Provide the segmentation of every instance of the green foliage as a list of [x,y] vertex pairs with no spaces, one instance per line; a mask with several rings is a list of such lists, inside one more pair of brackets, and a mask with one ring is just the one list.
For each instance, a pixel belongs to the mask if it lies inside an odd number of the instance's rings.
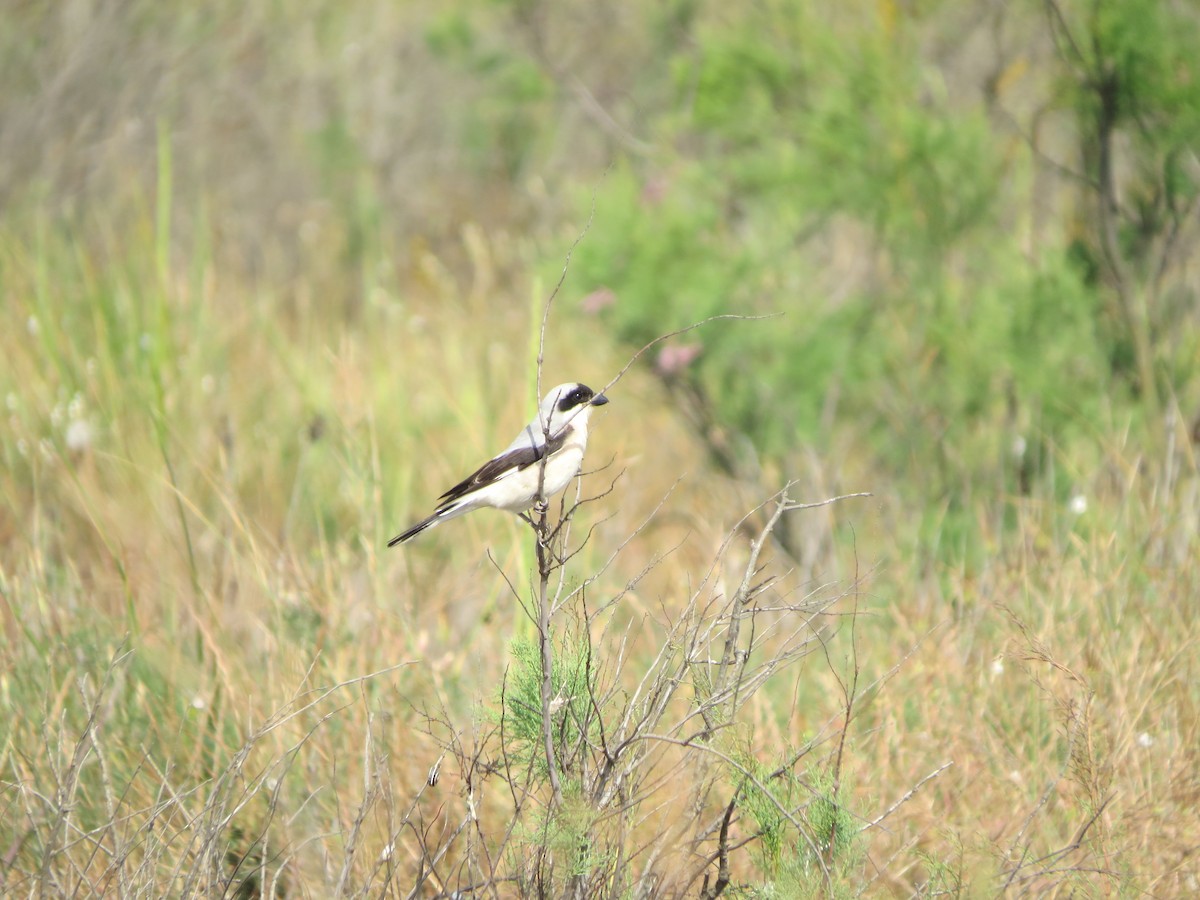
[[828,859],[842,864],[852,859],[856,850],[859,846],[860,822],[847,808],[844,797],[851,792],[834,782],[833,777],[827,772],[819,771],[813,774],[812,789],[816,792],[805,812],[805,817],[815,839],[818,851]]
[[962,846],[954,836],[949,836],[950,843],[955,844],[960,858],[952,862],[936,858],[926,851],[918,851],[917,855],[922,861],[927,872],[924,882],[924,896],[963,896],[968,885],[964,885],[961,869]]
[[[699,52],[676,63],[676,81],[695,90],[690,117],[676,125],[681,137],[701,148],[663,174],[642,176],[628,165],[610,176],[597,203],[596,224],[578,255],[576,272],[582,285],[603,283],[615,290],[619,301],[608,313],[621,336],[636,343],[713,313],[737,309],[786,313],[766,327],[743,326],[704,334],[705,349],[694,378],[706,387],[723,421],[732,422],[763,451],[780,457],[798,434],[815,440],[830,390],[842,391],[853,412],[927,348],[894,346],[897,334],[889,318],[923,316],[940,257],[989,214],[995,180],[982,121],[907,102],[918,86],[918,71],[870,33],[853,49],[796,3],[768,12],[769,24],[751,15],[700,33]],[[893,250],[901,274],[887,295],[861,294],[833,307],[811,291],[812,265],[796,244],[805,231],[834,214],[849,214],[868,222],[877,240]],[[775,39],[760,40],[767,24]]]
[[[695,43],[671,60],[680,107],[664,118],[662,128],[680,151],[668,165],[627,161],[610,173],[596,202],[595,223],[575,257],[573,273],[584,291],[604,284],[617,298],[602,314],[621,338],[635,345],[720,311],[782,314],[771,322],[701,330],[683,339],[704,345],[697,361],[668,377],[691,383],[718,421],[749,440],[759,461],[792,472],[812,446],[828,455],[843,434],[873,450],[879,470],[905,479],[922,508],[946,501],[953,530],[970,546],[976,525],[956,511],[963,484],[982,482],[1020,493],[1070,490],[1050,477],[1048,446],[1070,455],[1092,444],[1094,421],[1118,404],[1138,416],[1128,384],[1137,348],[1097,273],[1097,256],[1084,257],[1065,234],[1030,251],[1006,193],[1030,187],[1028,168],[1002,157],[994,126],[982,109],[956,105],[915,52],[915,19],[879,21],[853,29],[818,16],[805,2],[782,2],[692,25]],[[1158,4],[1133,28],[1147,3],[1113,1],[1093,24],[1106,69],[1123,65],[1124,115],[1174,122],[1165,132],[1151,128],[1137,159],[1162,169],[1162,185],[1141,221],[1155,235],[1192,195],[1182,137],[1200,128],[1200,72],[1167,30],[1190,36],[1197,26]],[[808,245],[808,235],[831,233],[821,248],[863,243],[853,252],[876,260],[845,289],[825,276],[826,256]],[[1162,371],[1177,390],[1196,380],[1183,340],[1165,340]],[[1016,444],[1028,448],[1015,463],[1009,453]],[[937,460],[936,465],[913,468],[916,459]],[[1180,300],[1176,323],[1189,316]]]
[[1057,77],[1085,132],[1084,161],[1089,176],[1098,182],[1103,180],[1101,144],[1119,134],[1129,149],[1127,159],[1136,173],[1124,190],[1121,230],[1121,251],[1141,268],[1141,277],[1151,277],[1156,242],[1179,218],[1200,189],[1200,168],[1195,163],[1195,147],[1200,141],[1200,63],[1194,50],[1200,39],[1200,19],[1183,5],[1151,0],[1105,0],[1095,5],[1064,1],[1053,20],[1061,58]]
[[[741,784],[741,805],[755,823],[759,832],[757,855],[765,880],[753,893],[757,898],[814,897],[829,896],[855,896],[851,880],[860,862],[863,849],[858,818],[847,808],[844,798],[849,792],[835,782],[830,773],[819,771],[810,772],[810,784],[806,785],[790,768],[771,778],[772,769],[761,762],[746,759],[743,767],[753,775],[753,780],[735,773]],[[804,833],[797,830],[796,819],[803,823]]]
[[[521,827],[522,838],[513,852],[519,854],[534,848],[559,862],[554,871],[556,892],[565,893],[573,879],[603,883],[603,874],[610,870],[614,861],[612,852],[603,849],[596,833],[600,816],[581,794],[577,780],[564,784],[563,805],[553,809],[547,807],[538,810],[529,824]],[[523,885],[522,895],[531,895],[537,892],[537,884]]]
[[[531,852],[554,863],[538,870],[533,882],[522,886],[522,894],[541,893],[547,888],[542,879],[552,880],[554,893],[566,893],[572,883],[597,884],[611,878],[615,857],[620,851],[612,841],[603,839],[603,814],[584,793],[580,752],[594,744],[600,729],[591,704],[597,688],[587,643],[567,637],[554,652],[552,676],[552,731],[558,771],[562,782],[562,803],[539,809],[528,824],[521,825],[521,838],[512,851],[520,856]],[[541,659],[538,639],[517,638],[510,644],[511,663],[504,686],[501,731],[505,738],[505,752],[516,766],[529,767],[544,786],[548,775],[542,726]]]
[[[546,775],[546,762],[542,730],[542,705],[541,694],[542,672],[539,642],[535,639],[518,638],[509,646],[512,663],[503,691],[503,728],[512,744],[513,757],[523,764],[531,762],[537,772]],[[595,674],[590,667],[590,652],[586,643],[567,639],[554,652],[552,678],[552,711],[556,753],[578,746],[581,733],[580,723],[593,721],[590,702]]]
[[[1186,146],[1200,134],[1200,66],[1193,51],[1200,36],[1200,21],[1181,5],[1150,0],[1104,0],[1093,4],[1070,2],[1062,3],[1063,15],[1057,23],[1061,40],[1071,42],[1063,56],[1065,65],[1104,75],[1110,82],[1112,110],[1119,125],[1142,125],[1130,134],[1147,147],[1177,145]],[[1105,96],[1100,82],[1088,84],[1074,77],[1069,82],[1077,93],[1077,101],[1092,116],[1100,116]]]

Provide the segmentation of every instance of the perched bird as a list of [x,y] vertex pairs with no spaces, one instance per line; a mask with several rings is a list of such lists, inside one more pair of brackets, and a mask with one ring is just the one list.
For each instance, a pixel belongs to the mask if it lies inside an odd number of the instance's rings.
[[587,440],[591,408],[609,403],[605,396],[580,383],[566,383],[553,388],[542,401],[537,415],[506,449],[442,495],[434,513],[389,541],[388,547],[402,543],[441,523],[480,508],[489,507],[520,513],[534,505],[538,498],[543,456],[545,460],[541,497],[548,498],[563,490],[579,472]]

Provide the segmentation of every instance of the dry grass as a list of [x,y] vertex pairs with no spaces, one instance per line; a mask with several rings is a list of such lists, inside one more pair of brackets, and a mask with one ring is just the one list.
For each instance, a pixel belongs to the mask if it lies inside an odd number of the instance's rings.
[[[872,498],[788,514],[804,558],[792,561],[768,542],[761,562],[780,584],[760,595],[763,661],[786,659],[705,746],[668,730],[638,762],[639,804],[578,806],[549,829],[546,786],[521,771],[498,714],[515,641],[534,632],[509,583],[527,596],[534,556],[527,528],[500,513],[475,513],[392,553],[385,540],[527,419],[534,394],[530,344],[546,288],[529,280],[537,255],[517,233],[559,204],[529,172],[492,184],[463,158],[437,154],[456,83],[407,84],[404,73],[435,62],[413,26],[428,10],[367,2],[317,28],[308,12],[220,9],[212,25],[163,19],[149,4],[66,4],[52,28],[50,6],[25,5],[22,24],[51,32],[42,57],[9,56],[4,78],[20,89],[0,120],[0,187],[13,202],[0,223],[0,710],[0,889],[15,896],[410,896],[431,896],[495,876],[494,897],[557,881],[568,853],[551,840],[586,822],[633,874],[682,873],[677,881],[595,880],[605,897],[716,890],[725,847],[729,887],[838,895],[1190,895],[1200,890],[1200,654],[1200,470],[1182,418],[1170,422],[1166,447],[1144,450],[1118,415],[1097,424],[1091,456],[1053,460],[1087,504],[1073,511],[1045,495],[1003,496],[991,485],[965,486],[986,545],[970,564],[950,565],[924,545],[901,486],[881,480],[851,423],[790,491],[800,501],[870,490]],[[718,648],[763,514],[737,525],[784,483],[738,483],[719,473],[648,366],[637,366],[597,417],[585,487],[614,493],[580,510],[573,533],[596,532],[568,570],[568,586],[595,572],[635,534],[584,595],[591,612],[620,599],[596,621],[574,603],[559,612],[560,632],[589,647],[615,709],[670,650],[672,627],[705,628]],[[550,323],[545,381],[605,382],[626,360],[599,324],[562,300]],[[326,162],[312,168],[304,116],[344,101],[344,128],[399,151],[365,164],[337,158],[337,135],[324,132]],[[821,798],[836,795],[856,837],[846,852],[822,842]],[[262,76],[281,45],[306,48],[305,79],[284,83]],[[689,680],[662,712],[668,726],[693,721],[706,683]],[[787,853],[803,871],[768,856],[773,802]],[[103,54],[129,57],[132,77],[111,84]],[[171,114],[182,130],[160,139],[155,117]],[[184,90],[211,73],[212,97]],[[4,47],[17,47],[20,28],[4,25]],[[320,185],[350,170],[362,183]]]
[[[526,530],[498,514],[466,517],[398,555],[380,552],[386,537],[527,414],[521,398],[498,387],[499,372],[522,371],[531,323],[518,304],[483,303],[453,295],[405,302],[381,291],[356,322],[337,321],[316,305],[281,310],[279,300],[205,272],[200,293],[178,284],[139,309],[150,339],[133,345],[106,330],[127,327],[75,298],[89,295],[118,306],[156,277],[133,260],[115,278],[93,260],[55,262],[56,278],[37,287],[38,256],[11,232],[5,240],[8,296],[4,325],[9,429],[4,443],[3,674],[4,853],[7,890],[127,894],[164,889],[185,894],[276,882],[282,894],[407,892],[426,862],[447,846],[427,884],[471,869],[511,823],[511,804],[497,784],[496,687],[512,664],[507,643],[530,628],[509,590],[529,565]],[[1197,719],[1195,585],[1197,470],[1184,441],[1167,460],[1139,460],[1129,445],[1104,446],[1084,514],[1010,498],[1018,523],[979,570],[920,567],[905,555],[897,500],[846,457],[837,472],[813,468],[813,485],[861,484],[877,495],[859,503],[796,513],[824,547],[792,589],[845,591],[863,571],[862,587],[820,621],[826,650],[764,686],[747,707],[735,744],[768,768],[801,747],[803,779],[840,767],[865,844],[862,869],[839,876],[851,892],[953,891],[1186,893],[1194,882]],[[615,492],[581,514],[597,531],[570,578],[588,574],[648,518],[649,523],[587,593],[595,607],[619,595],[610,625],[595,632],[594,653],[614,678],[635,678],[665,644],[658,629],[639,626],[631,643],[621,629],[678,618],[753,489],[718,477],[654,383],[635,369],[596,428],[588,484],[602,489],[619,472]],[[604,347],[593,323],[564,310],[551,327],[549,375],[603,382],[620,358],[603,348],[584,373],[554,353],[573,337]],[[656,791],[682,796],[696,776],[668,753],[645,773]],[[626,837],[634,848],[682,819],[656,800]],[[730,825],[730,844],[753,839],[758,829],[744,811]],[[748,848],[733,857],[734,882],[758,878]],[[428,378],[448,361],[461,362],[456,379]],[[84,421],[90,439],[71,448],[70,428]],[[855,672],[859,685],[847,719],[846,691]],[[441,758],[437,787],[426,777]]]

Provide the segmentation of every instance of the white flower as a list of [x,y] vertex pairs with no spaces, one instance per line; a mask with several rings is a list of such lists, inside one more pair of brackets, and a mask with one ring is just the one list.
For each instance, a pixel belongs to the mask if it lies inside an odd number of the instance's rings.
[[1137,742],[1140,747],[1148,748],[1154,744],[1155,740],[1148,732],[1141,732],[1137,737]]
[[77,418],[71,421],[66,430],[65,439],[68,449],[72,451],[81,451],[86,449],[91,445],[93,437],[93,430],[87,419]]
[[207,706],[205,701],[200,695],[196,695],[191,702],[192,708],[196,710],[202,710]]
[[1069,509],[1071,513],[1077,516],[1081,515],[1087,511],[1088,505],[1087,499],[1083,494],[1077,493],[1069,500]]
[[1002,656],[998,656],[991,662],[991,673],[994,677],[1003,674],[1004,670],[1005,670],[1003,658]]

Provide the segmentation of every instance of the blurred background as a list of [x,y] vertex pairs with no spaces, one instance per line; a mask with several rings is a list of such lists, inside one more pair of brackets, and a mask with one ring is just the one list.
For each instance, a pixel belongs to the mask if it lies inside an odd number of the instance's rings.
[[[829,653],[884,681],[850,728],[847,784],[865,822],[947,760],[955,765],[899,810],[842,876],[851,895],[1071,891],[1179,896],[1197,890],[1200,588],[1200,60],[1200,11],[1185,0],[768,0],[756,3],[535,0],[219,2],[7,2],[0,20],[0,550],[0,696],[12,714],[0,728],[0,857],[23,888],[91,868],[56,830],[77,738],[105,695],[109,776],[75,790],[100,821],[135,820],[160,787],[147,760],[196,785],[228,762],[253,718],[277,709],[303,684],[330,684],[412,661],[349,699],[343,725],[320,732],[318,758],[351,764],[306,770],[332,793],[294,812],[289,839],[328,849],[353,823],[363,733],[394,743],[399,768],[420,782],[440,747],[412,719],[426,701],[466,728],[505,670],[505,640],[525,626],[499,571],[529,566],[526,534],[501,514],[478,513],[386,554],[385,541],[426,512],[437,493],[509,441],[536,403],[537,326],[552,294],[543,382],[607,383],[646,341],[719,313],[773,318],[713,322],[657,345],[638,360],[596,417],[588,464],[625,474],[592,515],[598,530],[580,564],[606,559],[682,477],[658,521],[593,590],[612,593],[673,547],[630,603],[666,607],[746,513],[792,479],[799,501],[869,490],[874,496],[787,517],[771,553],[806,586],[861,587],[857,633]],[[839,709],[835,671],[813,669],[776,712],[762,756],[801,742]],[[313,852],[293,864],[292,886],[318,897],[332,888]],[[747,861],[744,884],[768,877]]]

